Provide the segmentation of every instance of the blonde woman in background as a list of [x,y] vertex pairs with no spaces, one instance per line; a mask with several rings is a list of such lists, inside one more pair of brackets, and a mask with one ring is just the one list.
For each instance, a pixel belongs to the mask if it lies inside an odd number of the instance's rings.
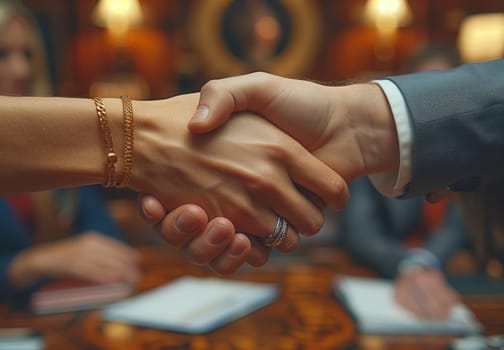
[[51,96],[51,85],[49,79],[45,51],[44,53],[43,42],[36,23],[28,9],[23,6],[17,1],[2,0],[0,3],[0,27],[2,31],[2,46],[0,52],[0,58],[2,63],[0,67],[0,94],[7,95]]

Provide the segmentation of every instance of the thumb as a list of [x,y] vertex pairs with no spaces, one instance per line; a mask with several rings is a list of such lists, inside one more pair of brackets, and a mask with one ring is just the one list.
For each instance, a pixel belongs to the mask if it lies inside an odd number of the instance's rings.
[[234,112],[245,111],[255,112],[260,114],[263,109],[271,100],[274,95],[270,89],[273,82],[276,82],[276,78],[269,74],[260,72],[245,75],[217,80],[212,80],[206,83],[201,89],[198,106],[196,111],[189,122],[188,127],[191,133],[205,133],[215,129],[226,122]]
[[205,89],[205,86],[201,91],[198,106],[195,112],[189,122],[188,127],[191,133],[205,133],[213,130],[225,123],[230,117],[232,112],[236,111],[236,107],[231,94],[226,93],[228,92],[214,89]]
[[145,220],[154,223],[160,222],[164,217],[168,213],[160,201],[155,197],[149,194],[142,193],[139,196],[138,202],[141,213]]

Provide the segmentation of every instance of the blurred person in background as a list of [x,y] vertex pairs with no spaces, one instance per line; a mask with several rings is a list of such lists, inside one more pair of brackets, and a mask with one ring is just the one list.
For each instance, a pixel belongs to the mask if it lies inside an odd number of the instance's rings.
[[432,42],[420,47],[407,61],[404,68],[404,73],[419,72],[423,72],[437,70],[443,70],[453,68],[458,66],[462,63],[460,55],[454,46],[442,43]]
[[[121,241],[121,234],[110,214],[97,186],[84,186],[82,187],[42,192],[11,195],[0,198],[0,287],[0,294],[5,296],[14,292],[26,291],[42,281],[57,278],[77,278],[99,283],[112,282],[135,282],[139,276],[137,252]],[[0,95],[18,96],[22,95],[37,96],[49,96],[51,92],[43,43],[36,23],[29,10],[16,0],[0,0]]]
[[348,205],[341,214],[342,247],[360,262],[379,273],[382,277],[395,279],[395,296],[399,304],[422,318],[443,319],[449,316],[451,308],[459,300],[459,296],[448,284],[444,275],[446,264],[453,255],[468,247],[468,236],[465,228],[460,207],[457,202],[440,202],[433,204],[426,202],[423,197],[400,199],[387,198],[378,193],[366,176],[355,180],[350,187],[351,196]]
[[[341,214],[342,246],[359,261],[377,272],[383,277],[395,279],[395,299],[404,307],[422,318],[441,319],[448,317],[452,306],[459,300],[459,296],[446,281],[443,271],[447,262],[454,254],[467,247],[469,237],[463,222],[462,212],[458,202],[446,199],[434,204],[429,203],[422,197],[399,199],[383,197],[375,188],[367,177],[355,180],[350,186],[351,196],[348,206]],[[460,60],[457,50],[453,47],[438,43],[431,43],[419,49],[406,64],[406,71],[413,72],[448,69],[460,65]]]

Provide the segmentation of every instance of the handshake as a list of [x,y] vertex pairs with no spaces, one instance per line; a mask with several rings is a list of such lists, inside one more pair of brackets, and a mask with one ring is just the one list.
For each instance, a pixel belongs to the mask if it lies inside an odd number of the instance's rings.
[[[504,178],[504,58],[437,72],[426,72],[388,78],[374,82],[335,87],[259,73],[212,81],[206,84],[199,94],[183,95],[156,101],[134,101],[114,99],[95,99],[96,108],[87,99],[15,97],[0,97],[0,150],[0,194],[102,183],[129,187],[141,194],[141,208],[146,218],[154,223],[168,243],[180,247],[188,259],[198,264],[207,264],[218,273],[231,273],[244,263],[259,266],[267,261],[272,248],[286,253],[297,246],[300,234],[313,235],[322,227],[324,206],[342,210],[349,198],[348,183],[360,176],[369,175],[376,188],[385,195],[395,197],[427,194],[441,190],[471,190],[481,183]],[[114,154],[113,145],[124,148],[124,155]],[[106,166],[104,178],[103,139],[105,143]]]
[[[308,82],[283,78],[263,73],[254,73],[250,75],[208,82],[203,88],[200,94],[174,97],[175,104],[170,108],[171,114],[185,120],[182,116],[193,115],[188,124],[190,133],[184,136],[188,143],[176,145],[182,148],[167,155],[172,159],[167,166],[180,168],[175,176],[167,177],[165,186],[171,187],[166,197],[159,197],[159,190],[153,187],[151,192],[157,196],[143,195],[140,200],[144,215],[155,224],[168,243],[182,248],[187,258],[197,264],[207,264],[216,272],[230,274],[245,262],[258,267],[267,261],[272,248],[285,252],[293,250],[298,244],[299,234],[312,235],[319,231],[323,223],[322,209],[327,206],[337,209],[343,208],[349,198],[347,183],[357,176],[378,172],[397,172],[399,158],[393,118],[381,89],[376,84],[365,84],[342,88],[328,87]],[[143,133],[139,130],[135,148],[142,148]],[[359,101],[362,95],[368,96],[364,105]],[[139,171],[144,165],[135,165]],[[181,128],[179,134],[187,132]]]
[[[181,247],[187,258],[197,264],[206,264],[219,273],[231,273],[246,261],[256,267],[267,261],[272,246],[285,253],[297,247],[299,234],[314,235],[323,224],[322,208],[326,206],[342,210],[349,198],[348,184],[357,177],[367,175],[383,195],[397,197],[424,194],[435,198],[448,191],[471,191],[481,183],[504,178],[504,118],[504,59],[480,63],[464,65],[450,70],[418,73],[393,77],[369,83],[335,87],[259,73],[213,81],[203,87],[199,96],[179,97],[196,110],[188,124],[193,145],[202,145],[196,152],[206,153],[203,163],[220,163],[221,170],[213,182],[192,197],[186,192],[184,201],[168,207],[151,195],[143,195],[141,202],[145,216],[158,223],[159,230],[169,243]],[[206,152],[216,149],[217,141],[233,141],[218,151],[228,158],[218,160]],[[200,180],[204,169],[198,168],[186,174]]]

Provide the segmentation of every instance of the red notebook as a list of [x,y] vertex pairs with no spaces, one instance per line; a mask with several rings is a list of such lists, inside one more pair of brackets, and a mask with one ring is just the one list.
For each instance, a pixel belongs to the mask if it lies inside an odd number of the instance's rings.
[[93,309],[98,308],[107,304],[124,298],[128,296],[133,292],[134,286],[130,283],[117,282],[117,283],[99,284],[82,280],[70,280],[66,279],[49,283],[45,285],[31,295],[30,304],[31,310],[36,314],[46,314]]

